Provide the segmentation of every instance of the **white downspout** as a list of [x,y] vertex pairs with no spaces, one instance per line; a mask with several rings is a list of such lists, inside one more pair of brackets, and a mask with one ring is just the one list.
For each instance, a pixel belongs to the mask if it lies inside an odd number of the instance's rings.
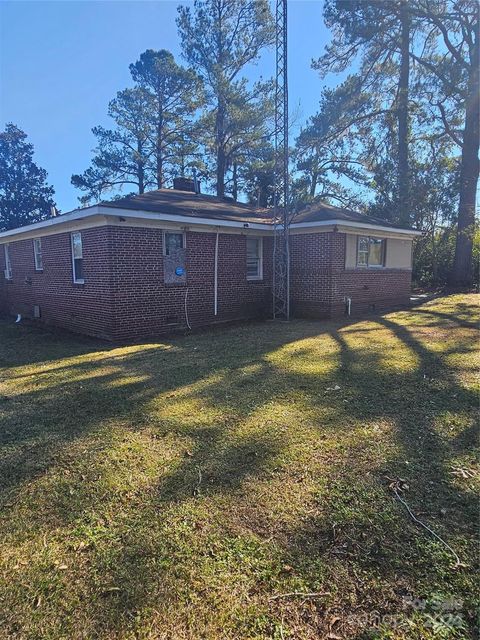
[[218,229],[216,233],[215,246],[214,269],[214,315],[217,316],[218,312],[218,255],[219,233]]

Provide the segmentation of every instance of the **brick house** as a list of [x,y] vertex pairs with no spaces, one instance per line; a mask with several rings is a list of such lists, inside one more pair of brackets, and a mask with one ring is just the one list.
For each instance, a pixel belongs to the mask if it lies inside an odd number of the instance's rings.
[[[115,341],[139,339],[185,327],[195,328],[219,322],[270,316],[272,307],[273,228],[269,212],[229,200],[196,193],[185,188],[160,190],[80,209],[34,224],[0,233],[0,311],[23,316],[74,331]],[[379,310],[407,303],[410,295],[413,238],[418,232],[321,203],[298,213],[291,226],[291,314],[297,317],[324,318],[344,314],[348,307],[353,315],[371,309]]]

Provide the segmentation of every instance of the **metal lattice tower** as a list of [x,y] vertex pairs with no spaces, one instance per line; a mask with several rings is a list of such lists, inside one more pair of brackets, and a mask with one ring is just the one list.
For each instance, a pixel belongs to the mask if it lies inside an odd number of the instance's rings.
[[275,94],[275,146],[274,181],[274,240],[273,263],[273,318],[289,320],[289,284],[290,274],[289,245],[289,187],[288,146],[288,93],[287,70],[287,0],[276,0],[276,71]]

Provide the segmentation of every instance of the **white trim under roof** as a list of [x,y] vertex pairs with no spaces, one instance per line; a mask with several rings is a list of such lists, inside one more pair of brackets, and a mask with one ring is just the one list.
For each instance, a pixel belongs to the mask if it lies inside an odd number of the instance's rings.
[[162,221],[181,223],[185,226],[196,225],[208,226],[252,229],[265,230],[272,230],[272,226],[268,224],[251,221],[245,221],[227,220],[220,218],[213,218],[173,214],[164,214],[140,210],[124,209],[101,206],[103,215],[130,218],[138,218],[147,220]]
[[[114,224],[118,226],[125,222],[129,221],[137,226],[141,226],[141,221],[149,222],[148,226],[157,226],[161,228],[166,224],[181,228],[198,227],[198,230],[209,231],[220,228],[228,229],[232,232],[248,233],[250,231],[261,231],[266,235],[273,235],[273,228],[271,224],[248,221],[227,220],[219,218],[197,217],[181,215],[156,213],[142,210],[126,209],[101,205],[96,205],[79,209],[42,221],[0,233],[0,244],[13,240],[43,235],[39,231],[44,231],[46,235],[67,232],[73,229],[86,228]],[[341,227],[341,232],[353,232],[364,229],[385,233],[411,237],[421,235],[421,231],[394,228],[375,224],[336,219],[313,222],[292,223],[290,228],[292,232],[305,233],[316,228],[329,227]],[[57,225],[61,227],[58,231],[54,230]]]
[[405,235],[411,235],[413,236],[422,235],[423,231],[384,226],[379,224],[336,219],[311,222],[291,223],[290,229],[308,229],[323,226],[336,226],[345,227],[353,229],[374,229],[377,231]]

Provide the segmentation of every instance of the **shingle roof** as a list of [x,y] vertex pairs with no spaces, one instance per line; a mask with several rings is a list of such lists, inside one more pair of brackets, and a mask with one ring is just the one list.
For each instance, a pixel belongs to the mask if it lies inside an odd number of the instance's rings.
[[370,224],[400,229],[409,229],[409,227],[394,224],[383,219],[369,216],[353,210],[337,207],[324,202],[320,202],[311,205],[301,210],[293,217],[292,222],[294,223],[317,222],[322,221],[337,220],[349,222],[357,222],[365,224]]
[[[204,218],[221,219],[242,222],[254,222],[266,224],[273,224],[273,211],[268,209],[258,209],[250,205],[238,202],[231,199],[172,189],[160,189],[142,194],[129,196],[111,201],[100,202],[100,206],[105,206],[124,209],[148,211],[154,213],[185,216],[195,218]],[[331,220],[377,225],[394,229],[409,229],[399,225],[352,210],[338,207],[322,202],[310,205],[296,214],[292,220],[293,224],[311,222],[327,222]]]
[[205,218],[222,219],[243,222],[271,223],[272,221],[268,211],[264,209],[257,209],[252,206],[237,202],[231,199],[171,189],[160,189],[139,195],[135,195],[107,202],[101,202],[100,206],[116,207],[123,209],[141,210],[155,213],[186,216],[196,218]]
[[[253,228],[267,230],[273,223],[273,209],[259,209],[247,204],[236,202],[231,199],[172,189],[162,189],[139,195],[134,195],[111,201],[104,201],[92,206],[74,210],[45,220],[7,231],[0,232],[0,240],[54,226],[82,220],[92,216],[118,215],[111,210],[123,211],[124,217],[154,217],[158,213],[158,220],[168,220],[178,222],[182,217],[194,220],[199,224],[210,225],[209,220],[218,220],[218,226],[240,227],[249,225]],[[333,206],[325,203],[316,203],[302,210],[294,216],[293,227],[299,223],[326,225],[330,222],[341,224],[343,220],[346,226],[369,225],[380,230],[391,229],[407,235],[418,235],[422,232],[393,224],[384,220],[364,215],[358,212]]]

